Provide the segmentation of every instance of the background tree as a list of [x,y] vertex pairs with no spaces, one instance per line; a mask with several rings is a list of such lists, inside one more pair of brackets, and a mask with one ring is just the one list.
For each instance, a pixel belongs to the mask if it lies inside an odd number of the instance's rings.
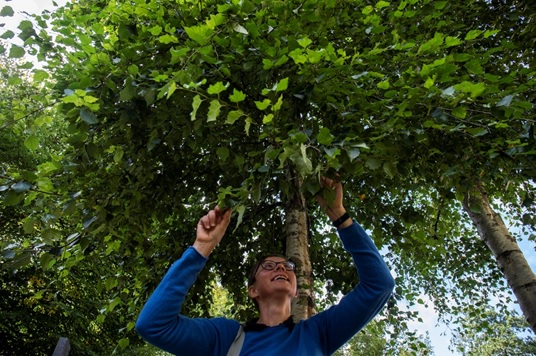
[[[492,309],[468,310],[463,321],[455,330],[451,344],[459,352],[465,355],[534,355],[536,352],[536,344],[534,339],[525,333],[526,325],[524,318],[518,315],[503,315]],[[481,323],[490,324],[489,332],[482,332],[480,327],[475,325],[476,318],[468,315],[470,313],[477,314]]]

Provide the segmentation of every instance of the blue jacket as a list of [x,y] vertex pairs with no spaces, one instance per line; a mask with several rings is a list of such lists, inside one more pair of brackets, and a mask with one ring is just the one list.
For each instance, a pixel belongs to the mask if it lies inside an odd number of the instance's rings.
[[[351,226],[338,231],[345,249],[351,253],[360,277],[359,284],[335,305],[306,320],[299,321],[292,329],[285,323],[274,327],[258,328],[251,330],[246,329],[245,339],[240,355],[294,355],[331,355],[369,322],[383,307],[389,298],[394,287],[394,280],[373,242],[360,225],[354,222]],[[190,318],[179,314],[182,304],[189,289],[206,263],[206,259],[191,246],[184,253],[180,259],[173,264],[144,307],[136,323],[136,329],[143,338],[159,348],[178,355],[226,355],[237,334],[240,324],[234,320],[223,318]]]

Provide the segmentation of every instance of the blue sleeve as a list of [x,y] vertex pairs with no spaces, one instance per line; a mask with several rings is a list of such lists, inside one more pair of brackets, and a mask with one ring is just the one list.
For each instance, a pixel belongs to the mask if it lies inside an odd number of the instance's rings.
[[354,289],[341,299],[339,303],[309,319],[312,323],[317,323],[318,330],[326,348],[327,354],[332,354],[376,316],[387,302],[394,287],[394,280],[388,268],[372,240],[358,223],[354,222],[351,226],[338,231],[345,249],[351,254],[359,276],[359,283]]
[[199,318],[189,318],[179,314],[188,291],[195,281],[199,272],[205,266],[207,259],[199,253],[191,246],[184,253],[180,259],[173,264],[159,285],[155,290],[143,308],[136,323],[136,331],[146,340],[157,347],[174,354],[211,355],[226,354],[235,337],[239,327],[239,323],[233,320],[222,318],[203,319]]

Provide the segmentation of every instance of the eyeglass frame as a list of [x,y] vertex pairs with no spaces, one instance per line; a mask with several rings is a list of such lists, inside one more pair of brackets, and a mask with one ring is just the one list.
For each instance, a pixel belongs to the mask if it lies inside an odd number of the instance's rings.
[[[265,270],[270,271],[275,270],[279,264],[283,265],[283,266],[286,271],[290,271],[295,272],[296,268],[296,264],[293,261],[289,260],[281,261],[279,262],[268,259],[264,259],[259,265],[259,267],[261,267]],[[267,262],[275,263],[274,267],[270,269],[265,267],[264,264]],[[289,269],[286,267],[288,266],[292,267]],[[257,273],[259,268],[257,268],[257,270],[255,274]]]

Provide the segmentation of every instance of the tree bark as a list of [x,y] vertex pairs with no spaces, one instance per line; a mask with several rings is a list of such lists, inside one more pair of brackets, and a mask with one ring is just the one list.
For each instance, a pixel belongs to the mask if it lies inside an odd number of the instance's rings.
[[486,193],[481,185],[478,185],[475,195],[466,194],[463,204],[464,208],[476,226],[480,237],[492,252],[496,259],[501,270],[506,278],[508,284],[514,293],[522,311],[532,330],[536,335],[536,276],[530,267],[516,241],[509,232],[502,219],[491,207]]
[[301,190],[302,180],[296,172],[292,170],[287,170],[287,180],[291,185],[288,201],[286,205],[286,219],[285,223],[286,245],[286,255],[296,263],[296,271],[298,290],[298,297],[292,301],[292,314],[295,322],[306,319],[315,314],[313,286],[312,269],[309,253],[307,217],[307,213],[305,200]]

